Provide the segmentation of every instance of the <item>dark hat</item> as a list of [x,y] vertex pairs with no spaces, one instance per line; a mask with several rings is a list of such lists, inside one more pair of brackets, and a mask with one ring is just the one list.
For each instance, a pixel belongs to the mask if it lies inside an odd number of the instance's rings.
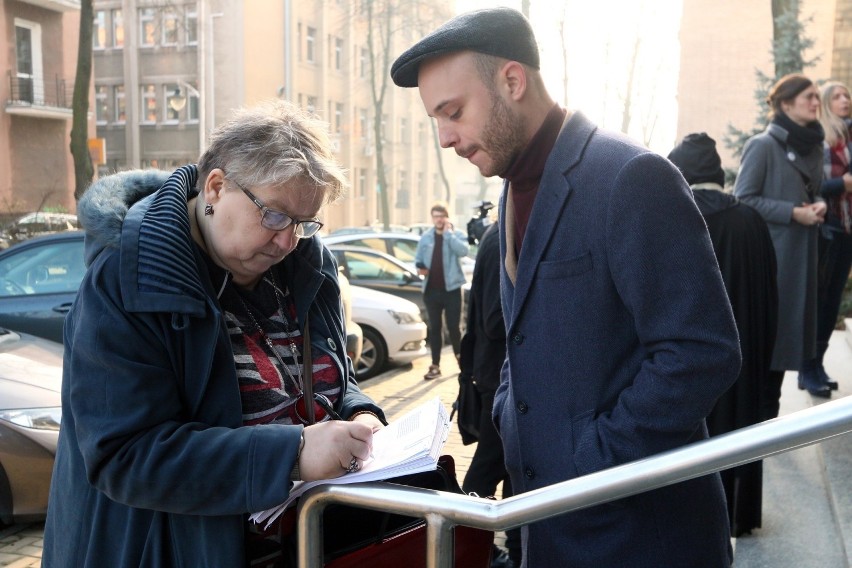
[[681,172],[689,185],[711,182],[724,186],[725,178],[724,172],[721,166],[721,160],[716,148],[716,142],[705,132],[688,134],[669,154],[668,158]]
[[396,59],[391,68],[391,76],[395,84],[401,87],[418,87],[419,66],[426,59],[453,52],[468,50],[496,56],[526,64],[536,69],[540,67],[538,47],[529,21],[519,12],[513,9],[501,7],[474,11],[462,14],[448,21],[414,45]]

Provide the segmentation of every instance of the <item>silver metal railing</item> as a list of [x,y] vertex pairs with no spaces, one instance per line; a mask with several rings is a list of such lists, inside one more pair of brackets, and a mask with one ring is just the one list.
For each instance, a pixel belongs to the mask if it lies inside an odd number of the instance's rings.
[[497,531],[516,527],[722,470],[816,443],[852,431],[852,396],[850,396],[657,455],[498,501],[424,489],[404,487],[387,483],[371,483],[319,486],[301,496],[298,525],[299,563],[300,568],[318,568],[322,566],[321,514],[327,505],[337,503],[424,518],[427,523],[426,555],[428,568],[450,568],[453,563],[453,527],[462,525]]

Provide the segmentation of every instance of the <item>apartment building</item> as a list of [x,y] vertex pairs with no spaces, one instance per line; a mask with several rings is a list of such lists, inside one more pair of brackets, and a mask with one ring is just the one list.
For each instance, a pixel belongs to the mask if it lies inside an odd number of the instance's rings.
[[[436,200],[449,198],[443,179],[448,179],[450,204],[460,220],[468,218],[479,187],[472,179],[476,172],[451,152],[443,151],[439,162],[435,137],[416,90],[396,88],[390,81],[387,70],[395,57],[427,31],[453,15],[451,0],[435,2],[400,1],[390,20],[381,3],[375,3],[371,20],[367,3],[359,0],[222,0],[193,1],[169,0],[95,0],[95,89],[98,136],[106,141],[107,162],[102,171],[154,167],[166,169],[196,160],[205,147],[206,135],[236,107],[276,97],[289,100],[314,112],[328,122],[338,158],[348,172],[351,186],[346,199],[321,213],[329,229],[370,224],[382,218],[382,190],[386,191],[391,223],[408,224],[427,220],[429,206]],[[388,187],[380,189],[377,168],[376,98],[382,99],[379,135]],[[371,28],[377,34],[391,30],[390,52],[370,52],[368,37]]]
[[[28,211],[49,210],[75,212],[73,160],[69,149],[72,120],[72,97],[75,74],[80,12],[80,0],[0,0],[0,28],[3,32],[5,49],[0,50],[0,100],[2,104],[0,115],[0,217],[5,219]],[[94,134],[94,122],[89,130]]]

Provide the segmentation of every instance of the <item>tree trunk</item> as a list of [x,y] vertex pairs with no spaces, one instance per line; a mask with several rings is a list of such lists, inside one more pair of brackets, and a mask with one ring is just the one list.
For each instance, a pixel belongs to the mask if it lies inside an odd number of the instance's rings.
[[93,179],[94,171],[88,147],[88,129],[89,95],[92,72],[92,57],[93,11],[92,0],[81,0],[80,21],[77,64],[72,103],[72,111],[73,115],[70,145],[70,150],[73,158],[75,174],[75,199],[79,200]]

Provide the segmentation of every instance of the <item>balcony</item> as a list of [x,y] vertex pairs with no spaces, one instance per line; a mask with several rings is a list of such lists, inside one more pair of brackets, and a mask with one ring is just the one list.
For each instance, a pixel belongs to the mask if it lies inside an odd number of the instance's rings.
[[69,85],[64,79],[57,77],[49,83],[43,80],[15,77],[10,73],[8,78],[10,87],[10,98],[6,100],[5,109],[8,114],[40,118],[70,120],[72,116],[72,100],[73,86]]
[[32,5],[49,10],[59,12],[80,11],[81,7],[81,3],[80,0],[19,0],[20,2]]

